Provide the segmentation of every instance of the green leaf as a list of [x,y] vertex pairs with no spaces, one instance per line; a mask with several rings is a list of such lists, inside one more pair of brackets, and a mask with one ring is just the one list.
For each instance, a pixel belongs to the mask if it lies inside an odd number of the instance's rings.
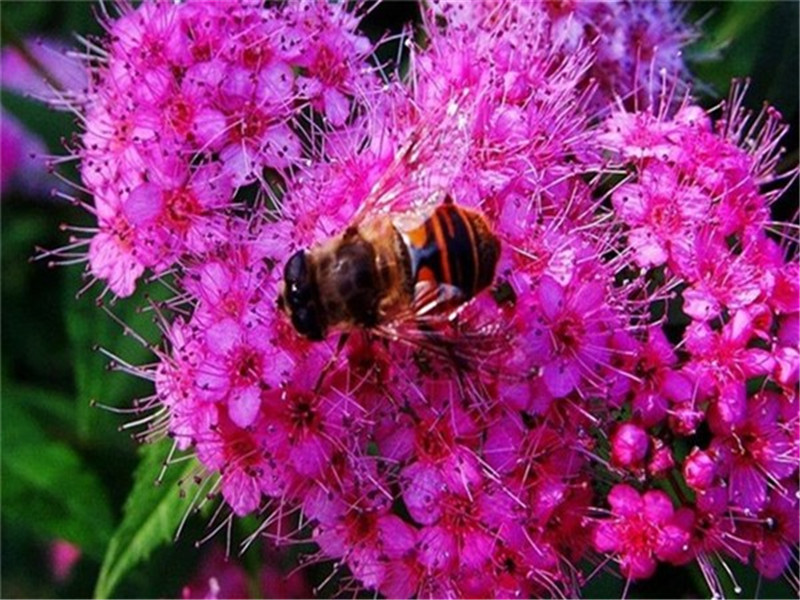
[[7,30],[27,32],[38,29],[46,20],[48,11],[48,4],[43,2],[3,2],[0,6],[0,14]]
[[26,391],[6,382],[3,387],[2,418],[3,451],[2,455],[3,517],[25,525],[36,535],[45,539],[63,538],[79,546],[89,555],[99,559],[113,530],[113,519],[105,491],[98,477],[90,470],[77,452],[67,444],[50,438],[39,425],[31,413]]
[[40,423],[46,424],[45,429],[52,427],[71,430],[74,424],[73,399],[62,391],[57,391],[41,388],[33,385],[18,383],[8,383],[4,378],[4,397],[9,398],[8,402],[19,401],[24,402],[25,410],[30,412]]
[[180,483],[188,478],[198,467],[194,459],[167,468],[160,485],[156,483],[170,449],[170,441],[145,446],[141,451],[142,459],[134,477],[134,486],[126,502],[123,519],[108,546],[95,589],[95,598],[108,598],[124,576],[149,557],[155,549],[172,541],[181,520],[191,505],[179,488]]
[[[107,371],[110,359],[95,349],[99,346],[108,349],[131,365],[139,365],[151,361],[153,356],[150,350],[132,336],[124,336],[124,328],[101,310],[91,297],[83,297],[76,300],[72,292],[64,295],[63,304],[66,314],[67,330],[71,344],[77,403],[75,407],[77,434],[84,441],[95,439],[102,432],[110,432],[108,416],[91,405],[93,401],[112,406],[129,406],[135,397],[152,393],[152,385],[127,373]],[[147,341],[159,340],[159,333],[153,322],[153,313],[143,313],[137,307],[145,305],[144,295],[141,291],[131,298],[124,299],[111,308],[115,315],[133,331]],[[67,291],[80,288],[80,273],[69,273]],[[157,297],[158,290],[153,290],[150,296]]]

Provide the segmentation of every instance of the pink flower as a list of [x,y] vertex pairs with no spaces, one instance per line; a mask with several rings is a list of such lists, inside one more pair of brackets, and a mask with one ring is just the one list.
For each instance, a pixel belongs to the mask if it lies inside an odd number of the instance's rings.
[[709,488],[713,482],[717,472],[717,465],[713,453],[703,451],[695,447],[687,458],[685,459],[683,467],[683,474],[687,484],[693,489],[701,491]]
[[[117,295],[130,295],[145,266],[162,273],[184,256],[212,251],[223,239],[229,224],[223,211],[232,207],[236,188],[258,181],[266,187],[264,170],[295,168],[306,151],[298,133],[304,126],[310,91],[298,82],[296,70],[311,68],[302,61],[317,54],[320,80],[324,81],[332,115],[341,116],[342,89],[356,109],[378,78],[362,69],[373,46],[352,31],[357,23],[346,11],[321,6],[295,11],[220,3],[189,3],[185,8],[148,2],[140,7],[123,10],[120,18],[105,23],[109,36],[106,59],[91,63],[93,86],[80,91],[75,102],[84,114],[85,129],[79,151],[83,184],[94,194],[102,236],[88,257],[94,276],[106,280]],[[337,48],[328,63],[340,71],[334,81],[322,71],[324,48]],[[119,269],[110,264],[123,259],[136,264]],[[324,42],[317,37],[319,26],[328,32]],[[345,55],[348,68],[340,70]]]
[[779,577],[787,568],[795,556],[794,552],[800,541],[798,537],[798,502],[796,492],[796,483],[791,483],[785,492],[775,491],[771,493],[769,501],[760,515],[763,525],[758,528],[760,535],[756,540],[754,565],[759,572],[766,577],[772,579]]
[[729,501],[749,514],[754,514],[764,507],[768,498],[768,488],[770,484],[792,476],[798,469],[796,449],[792,447],[791,439],[779,417],[780,404],[775,395],[767,391],[748,401],[745,418],[735,425],[729,433],[719,435],[712,440],[710,451],[719,455],[721,476],[728,478]]
[[190,252],[200,254],[211,249],[226,237],[226,221],[220,210],[227,206],[233,189],[230,178],[224,175],[221,168],[217,165],[197,169],[191,175],[183,169],[184,165],[176,165],[178,173],[168,173],[155,169],[151,170],[150,182],[142,184],[133,189],[125,201],[123,211],[128,221],[135,229],[137,258],[156,271],[161,271],[172,265],[181,253]]
[[49,549],[50,568],[54,579],[59,583],[63,583],[68,580],[75,566],[81,558],[82,552],[80,548],[71,543],[64,540],[55,540],[50,544]]
[[566,288],[547,276],[540,278],[537,293],[538,302],[529,320],[530,328],[526,333],[526,340],[532,360],[541,365],[543,382],[555,397],[565,396],[577,387],[585,386],[587,381],[591,384],[593,374],[608,361],[610,353],[608,348],[609,330],[613,322],[613,314],[605,304],[604,291],[601,284],[592,281],[586,282],[575,280]]
[[87,72],[80,60],[71,56],[69,46],[62,41],[50,39],[29,39],[21,41],[23,46],[40,68],[36,68],[22,51],[10,44],[3,47],[0,57],[0,83],[5,90],[51,102],[53,106],[62,110],[67,108],[67,101],[72,95],[84,92],[87,85]]
[[[267,449],[283,464],[290,466],[300,475],[306,477],[320,476],[329,464],[338,445],[335,441],[344,441],[337,437],[345,432],[342,421],[348,408],[349,399],[329,398],[306,388],[292,386],[265,392],[262,396],[265,412],[270,415],[271,426],[265,440]],[[313,368],[313,364],[302,365],[304,369]]]
[[748,345],[753,336],[752,318],[744,311],[737,311],[720,332],[713,331],[709,326],[703,323],[694,323],[687,328],[686,337],[686,347],[693,357],[687,369],[696,377],[699,384],[708,391],[718,393],[715,406],[720,423],[735,423],[741,416],[730,412],[729,409],[741,405],[744,398],[744,383],[746,379],[768,374],[773,370],[774,359],[771,353],[763,349]]
[[207,351],[203,368],[198,374],[197,385],[203,397],[211,401],[227,403],[229,416],[239,427],[247,427],[254,421],[260,409],[262,388],[276,388],[292,368],[291,360],[274,343],[274,331],[267,326],[244,327],[232,319],[225,319],[212,325],[206,332]]
[[656,164],[642,172],[639,182],[622,185],[613,193],[612,200],[619,217],[632,227],[628,233],[629,243],[634,250],[636,263],[644,267],[660,266],[668,260],[671,241],[688,234],[707,218],[712,200],[702,189],[684,182],[680,183],[676,171],[661,164]]
[[143,264],[134,256],[132,241],[133,234],[130,226],[122,217],[108,223],[91,239],[88,255],[92,274],[99,279],[107,281],[109,288],[122,297],[130,296],[134,292],[137,279],[141,276],[145,268]]
[[[741,253],[732,254],[719,232],[705,226],[693,236],[687,237],[681,246],[674,249],[673,256],[676,262],[676,271],[686,278],[691,287],[684,291],[684,312],[695,320],[708,321],[717,316],[723,308],[737,310],[751,306],[758,300],[769,296],[774,284],[773,272],[775,268],[774,257],[763,255],[754,240],[744,246]],[[762,238],[759,243],[770,243]]]
[[638,363],[633,370],[637,378],[631,386],[633,393],[632,408],[635,416],[646,426],[651,426],[660,422],[666,415],[670,403],[684,402],[693,398],[695,391],[691,377],[682,369],[677,368],[678,361],[674,351],[661,328],[650,328],[648,332],[648,339],[637,352]]
[[44,192],[48,182],[44,161],[47,150],[40,138],[28,130],[7,112],[3,110],[0,114],[2,125],[0,132],[0,156],[2,156],[2,164],[0,170],[0,191],[6,194],[15,189],[34,194]]
[[650,109],[632,112],[621,111],[612,113],[606,122],[603,129],[598,135],[597,141],[601,146],[619,153],[623,159],[632,160],[642,160],[657,159],[665,161],[677,159],[680,150],[673,142],[673,137],[680,127],[675,123],[662,120],[659,115],[654,115]]
[[367,587],[380,589],[385,577],[385,566],[384,543],[393,555],[391,548],[397,542],[387,540],[387,536],[396,535],[413,539],[414,530],[397,517],[388,513],[390,507],[385,494],[381,493],[379,487],[372,487],[365,480],[364,485],[372,489],[366,490],[360,488],[342,490],[338,493],[314,490],[304,503],[305,513],[317,522],[312,538],[320,547],[320,552],[326,556],[344,559],[355,576]]
[[309,36],[309,46],[306,52],[298,57],[297,64],[302,68],[299,86],[304,96],[310,98],[312,105],[323,114],[332,126],[341,127],[349,117],[351,108],[351,97],[358,93],[358,86],[369,85],[369,78],[362,78],[358,72],[361,62],[374,50],[369,40],[352,32],[355,18],[335,5],[320,5],[317,11],[295,10],[294,15],[303,34]]
[[625,484],[618,484],[613,487],[608,497],[612,515],[610,519],[599,521],[594,530],[593,539],[597,551],[613,553],[619,561],[623,575],[631,579],[643,579],[652,575],[659,560],[668,562],[678,555],[689,540],[689,532],[674,521],[674,510],[671,502],[666,494],[660,491],[648,491],[641,496],[636,490]]
[[221,75],[219,90],[213,90],[212,101],[208,106],[197,111],[194,121],[193,132],[198,144],[204,149],[218,153],[222,166],[222,173],[231,177],[235,185],[240,186],[249,183],[261,177],[261,170],[266,167],[285,168],[299,160],[301,152],[300,141],[288,126],[290,108],[294,102],[293,75],[289,65],[277,63],[255,74],[240,65],[228,65]]

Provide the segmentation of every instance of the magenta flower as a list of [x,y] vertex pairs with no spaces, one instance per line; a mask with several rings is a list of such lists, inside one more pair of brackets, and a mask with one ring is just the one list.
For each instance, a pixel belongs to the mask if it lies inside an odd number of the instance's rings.
[[65,540],[57,539],[50,543],[48,551],[49,557],[49,564],[52,575],[55,580],[60,583],[66,582],[70,577],[76,565],[80,560],[83,554],[80,548]]
[[373,49],[368,39],[354,33],[357,22],[354,16],[340,10],[333,5],[318,7],[317,11],[309,11],[302,7],[293,7],[290,19],[296,19],[300,35],[309,39],[309,49],[297,57],[296,64],[302,69],[298,84],[314,107],[335,127],[342,127],[350,114],[352,97],[361,93],[360,87],[373,85],[369,76],[362,76],[363,62],[371,53]]
[[623,484],[618,484],[609,493],[608,500],[611,508],[612,518],[599,521],[594,530],[593,541],[595,547],[598,551],[612,553],[619,560],[622,574],[631,579],[642,579],[651,576],[655,570],[658,561],[669,562],[679,555],[689,540],[689,532],[675,520],[673,506],[667,495],[660,491],[648,491],[641,495],[635,489]]
[[706,393],[716,394],[716,400],[712,407],[716,412],[712,416],[712,426],[717,418],[723,427],[738,422],[743,416],[741,410],[744,406],[745,396],[744,383],[746,379],[768,374],[773,370],[774,360],[771,353],[761,348],[748,346],[753,335],[752,318],[744,311],[738,311],[720,332],[714,331],[705,323],[693,323],[686,331],[686,347],[693,359],[687,368],[697,379],[698,383]]
[[788,433],[779,418],[780,403],[775,395],[765,392],[749,401],[744,419],[735,425],[729,433],[720,435],[713,440],[710,450],[720,456],[720,467],[729,479],[730,502],[748,513],[756,513],[766,504],[768,495],[767,491],[770,484],[789,477],[798,470],[797,454]]
[[784,492],[773,492],[768,503],[760,515],[763,523],[759,529],[759,535],[756,539],[754,565],[759,572],[766,577],[772,579],[779,577],[787,568],[793,559],[799,541],[798,536],[798,502],[795,483],[791,483]]
[[613,313],[604,302],[604,291],[599,283],[574,281],[566,288],[545,275],[540,280],[531,328],[527,333],[526,340],[532,360],[541,365],[543,382],[555,397],[563,397],[585,382],[592,383],[592,375],[607,362],[611,351],[608,349],[610,329],[613,325]]
[[4,110],[0,115],[2,122],[2,130],[0,134],[0,152],[2,156],[2,169],[0,169],[0,191],[6,194],[15,188],[35,193],[42,190],[46,181],[46,174],[44,158],[47,150],[39,137],[27,130],[13,117]]
[[684,479],[691,488],[700,491],[708,489],[714,481],[718,468],[713,452],[707,452],[694,448],[688,457],[684,460],[683,471]]
[[616,212],[631,228],[628,234],[629,243],[634,251],[636,263],[645,268],[663,265],[670,257],[669,248],[673,239],[679,239],[695,230],[707,218],[712,200],[702,189],[684,182],[679,183],[678,174],[672,169],[657,163],[652,168],[643,172],[639,182],[620,186],[614,193],[612,198]]
[[630,385],[633,393],[632,407],[634,414],[645,426],[651,426],[660,422],[666,415],[671,404],[683,402],[692,399],[695,393],[695,388],[691,377],[682,369],[677,369],[678,359],[661,328],[651,328],[648,332],[647,342],[637,349],[638,364],[632,370],[638,379]]

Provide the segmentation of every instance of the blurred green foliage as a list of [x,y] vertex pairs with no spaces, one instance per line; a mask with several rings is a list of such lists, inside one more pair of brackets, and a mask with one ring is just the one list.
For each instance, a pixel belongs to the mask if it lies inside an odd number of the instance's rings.
[[[11,194],[2,199],[2,431],[2,597],[88,597],[95,593],[147,597],[173,597],[189,577],[200,555],[192,541],[200,537],[204,519],[191,519],[179,543],[168,543],[188,504],[179,497],[175,483],[192,468],[191,462],[172,467],[160,487],[153,486],[166,451],[164,444],[137,454],[137,444],[116,429],[125,419],[90,406],[91,399],[119,408],[152,391],[147,384],[128,375],[103,371],[109,360],[92,348],[99,343],[135,365],[150,361],[149,352],[130,337],[122,339],[122,329],[95,306],[93,290],[77,301],[74,294],[81,286],[80,267],[48,269],[44,262],[28,263],[37,246],[52,248],[64,244],[66,237],[57,227],[62,222],[87,224],[87,216],[78,210],[49,198]],[[732,77],[752,78],[748,102],[756,109],[768,98],[793,126],[787,139],[790,160],[797,161],[798,81],[798,4],[794,2],[702,2],[690,7],[689,21],[702,21],[703,37],[688,52],[692,70],[705,85],[697,88],[706,106],[714,105],[725,94]],[[0,3],[3,44],[37,35],[68,39],[72,32],[100,34],[92,3],[80,2],[4,2]],[[63,154],[62,138],[68,138],[76,129],[73,115],[53,112],[34,101],[4,91],[2,107],[43,138],[52,153]],[[707,596],[700,574],[664,568],[657,578],[629,590],[629,597]],[[56,583],[47,566],[47,546],[53,539],[65,539],[81,546],[84,556],[66,583]],[[159,341],[150,315],[133,312],[142,297],[119,303],[110,309],[149,340]],[[780,597],[792,594],[782,582],[763,583],[750,571],[738,574],[744,597]],[[608,575],[596,578],[586,591],[586,597],[619,597],[624,583]],[[414,11],[394,5],[388,13],[393,18],[410,18]],[[796,187],[788,199],[791,211],[797,208]]]

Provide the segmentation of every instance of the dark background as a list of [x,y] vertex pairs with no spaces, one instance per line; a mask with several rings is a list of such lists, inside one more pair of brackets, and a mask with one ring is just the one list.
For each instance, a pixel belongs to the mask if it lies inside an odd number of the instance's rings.
[[[51,248],[66,243],[59,222],[89,224],[86,214],[49,197],[11,193],[2,198],[2,503],[2,597],[91,597],[105,547],[119,520],[138,459],[136,443],[116,429],[125,419],[90,406],[92,398],[113,406],[128,406],[132,398],[150,393],[149,387],[131,376],[103,371],[107,360],[91,349],[95,343],[108,347],[136,364],[149,361],[148,353],[130,340],[120,341],[120,329],[94,306],[94,294],[75,300],[81,281],[80,267],[48,269],[45,262],[28,263],[36,245]],[[768,98],[793,126],[786,140],[786,166],[798,163],[798,3],[790,2],[702,3],[689,9],[689,22],[702,20],[703,40],[687,50],[692,72],[707,85],[700,100],[709,107],[726,95],[732,77],[752,77],[747,103],[756,110]],[[41,35],[69,40],[72,31],[83,34],[100,32],[93,13],[97,6],[86,2],[1,2],[2,44]],[[203,552],[193,546],[203,526],[192,521],[179,543],[166,546],[119,585],[116,596],[177,597]],[[53,112],[30,100],[3,92],[2,107],[43,138],[53,153],[63,153],[62,139],[76,130],[72,115]],[[651,581],[631,587],[629,597],[704,597],[708,595],[697,570],[664,568]],[[56,584],[47,563],[48,543],[61,536],[81,540],[85,551],[70,579]],[[387,2],[373,12],[363,27],[373,37],[419,17],[414,3]],[[740,576],[744,597],[778,597],[794,595],[784,583],[760,583],[750,571]],[[151,321],[129,308],[138,304],[133,298],[114,309],[149,339],[158,339]],[[585,590],[585,597],[620,597],[621,581],[602,575]],[[783,219],[797,213],[798,197],[796,185],[776,208]],[[690,60],[716,51],[719,59],[700,62]],[[258,561],[255,555],[246,560],[252,570]]]

